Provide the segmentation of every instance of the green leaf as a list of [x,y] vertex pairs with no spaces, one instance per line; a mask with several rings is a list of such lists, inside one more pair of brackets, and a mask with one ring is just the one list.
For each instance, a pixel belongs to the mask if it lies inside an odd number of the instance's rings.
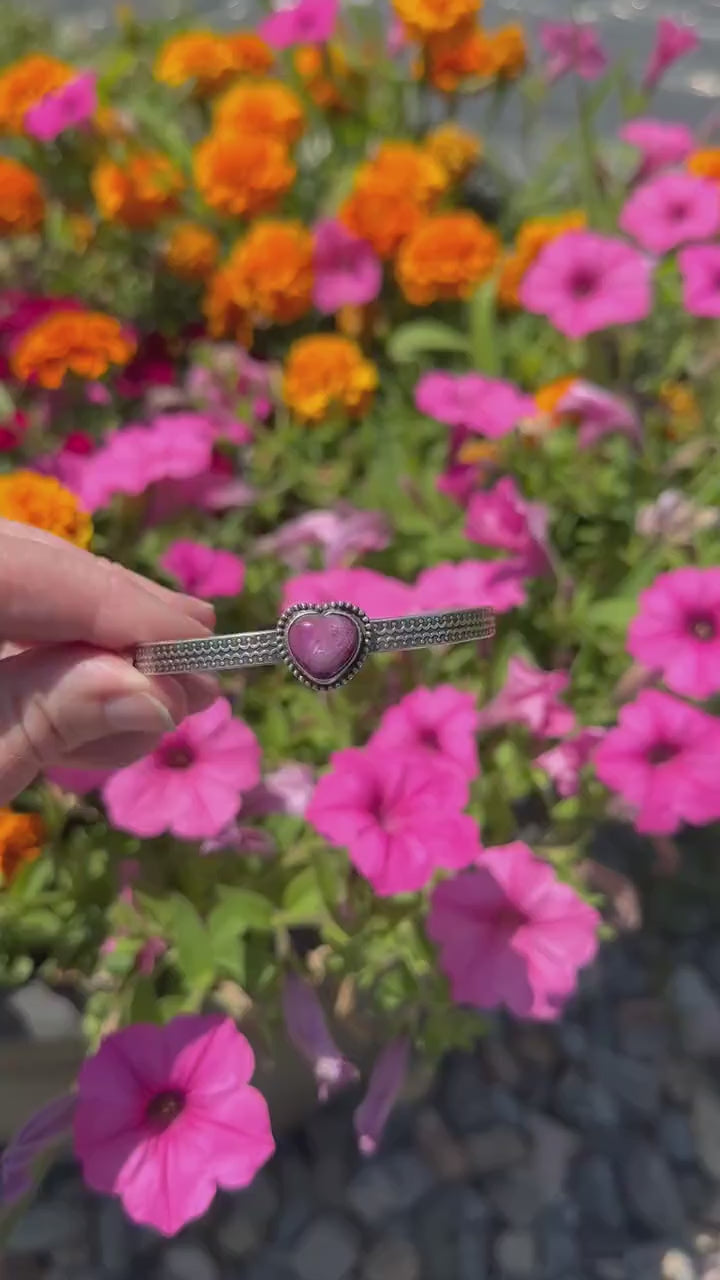
[[272,903],[260,893],[240,888],[222,886],[217,889],[221,904],[213,910],[208,920],[208,928],[213,936],[219,930],[238,934],[247,930],[267,931],[272,929],[275,909]]
[[214,973],[214,964],[212,948],[208,932],[195,909],[188,900],[179,894],[172,894],[169,905],[172,909],[169,930],[177,951],[177,962],[189,988],[194,990],[207,988],[212,981]]
[[322,922],[327,913],[314,867],[306,867],[290,880],[283,893],[281,920],[286,925],[312,924]]
[[637,611],[637,596],[622,596],[598,601],[589,607],[583,616],[583,620],[590,629],[604,628],[619,632],[623,634]]
[[439,321],[429,320],[419,320],[400,325],[393,333],[387,342],[387,354],[395,363],[412,363],[424,355],[434,353],[447,352],[467,355],[469,348],[467,339],[457,330]]
[[128,1007],[128,1023],[132,1025],[139,1023],[158,1023],[162,1021],[154,984],[150,977],[143,975],[139,975],[134,983]]
[[499,376],[502,364],[498,345],[498,333],[496,319],[496,282],[491,278],[478,288],[469,302],[470,347],[472,363],[474,368],[490,376]]

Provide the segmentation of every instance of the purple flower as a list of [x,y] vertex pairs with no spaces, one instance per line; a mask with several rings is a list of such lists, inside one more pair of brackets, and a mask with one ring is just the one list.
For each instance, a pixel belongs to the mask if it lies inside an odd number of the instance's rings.
[[440,371],[433,371],[422,376],[415,387],[415,404],[419,411],[451,427],[464,428],[492,439],[499,438],[511,432],[523,418],[535,416],[534,401],[512,383],[475,374],[457,375]]
[[300,44],[319,44],[327,42],[334,33],[339,7],[339,0],[299,0],[296,4],[276,11],[259,26],[258,33],[273,48],[281,50]]
[[620,432],[638,442],[640,435],[640,420],[634,408],[625,400],[592,383],[577,380],[558,403],[555,410],[562,415],[568,415],[578,420],[580,427],[578,442],[582,448],[591,447],[606,434]]
[[360,1152],[366,1156],[371,1156],[376,1152],[389,1116],[402,1089],[408,1072],[410,1053],[410,1041],[404,1036],[391,1041],[381,1052],[374,1063],[365,1097],[354,1114],[354,1125]]
[[382,284],[382,265],[371,246],[347,230],[338,220],[330,218],[319,221],[314,227],[314,305],[321,313],[332,314],[345,306],[363,306],[374,300],[379,294]]
[[96,73],[85,72],[72,79],[58,89],[43,96],[24,116],[24,125],[27,133],[43,143],[53,141],[66,130],[85,123],[93,116],[97,108]]
[[243,816],[263,817],[271,813],[282,813],[298,816],[303,816],[315,787],[315,779],[312,767],[298,762],[289,762],[264,776],[260,784],[250,793],[243,798]]
[[31,1190],[33,1183],[33,1167],[37,1158],[52,1146],[66,1137],[72,1126],[76,1103],[75,1095],[65,1095],[50,1102],[34,1113],[9,1142],[0,1158],[0,1204],[12,1204],[19,1200]]
[[551,84],[572,71],[584,80],[595,80],[603,75],[608,65],[608,58],[594,27],[571,22],[545,23],[540,27],[540,44],[547,55],[546,72],[548,80]]
[[720,246],[716,244],[704,244],[685,248],[678,255],[678,262],[683,284],[683,301],[686,311],[692,315],[713,318],[720,318]]
[[658,20],[656,31],[656,42],[650,57],[643,81],[643,88],[647,91],[652,91],[666,72],[677,60],[699,48],[700,40],[693,27],[669,18],[662,18]]
[[475,492],[467,508],[466,536],[480,544],[514,552],[523,560],[523,571],[530,575],[543,573],[548,569],[547,537],[548,509],[544,504],[527,502],[522,496],[513,478],[508,476],[499,480],[492,489]]
[[311,1063],[318,1088],[319,1101],[325,1102],[335,1093],[357,1080],[359,1073],[353,1064],[343,1056],[330,1035],[321,1004],[314,990],[294,974],[289,974],[285,981],[282,997],[283,1013],[287,1034],[298,1051]]
[[348,565],[365,553],[385,549],[390,542],[390,531],[386,517],[379,512],[356,509],[342,501],[333,509],[312,511],[286,522],[273,533],[259,541],[257,548],[263,552],[278,555],[293,571],[302,571],[310,566],[312,547],[318,547],[322,550],[323,567],[330,569]]
[[694,148],[695,144],[693,132],[689,127],[680,123],[645,117],[638,117],[627,122],[619,131],[619,137],[629,145],[638,149],[643,157],[637,177],[644,179],[663,169],[683,162]]
[[160,558],[159,564],[167,573],[175,578],[185,592],[207,599],[237,596],[241,591],[244,583],[245,569],[244,562],[232,552],[207,546],[189,539],[179,539],[171,544]]

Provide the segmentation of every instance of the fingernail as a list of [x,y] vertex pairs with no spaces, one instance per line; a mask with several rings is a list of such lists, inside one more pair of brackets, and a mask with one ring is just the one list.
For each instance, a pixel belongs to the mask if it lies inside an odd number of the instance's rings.
[[160,701],[145,693],[136,693],[123,696],[112,700],[105,704],[104,713],[109,732],[121,734],[128,733],[163,734],[174,731],[176,725],[169,711]]

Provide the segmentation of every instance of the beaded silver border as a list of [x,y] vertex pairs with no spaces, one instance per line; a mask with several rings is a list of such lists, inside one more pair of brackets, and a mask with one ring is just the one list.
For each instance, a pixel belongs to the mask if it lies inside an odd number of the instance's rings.
[[[131,657],[138,671],[151,675],[171,675],[187,673],[229,671],[284,664],[291,670],[284,638],[284,623],[293,612],[329,609],[347,610],[363,623],[363,645],[353,664],[338,681],[318,687],[324,690],[344,684],[359,670],[368,654],[378,654],[454,644],[489,640],[495,635],[495,613],[490,607],[482,607],[373,619],[357,606],[346,602],[310,603],[296,604],[283,612],[279,623],[266,630],[206,637],[202,639],[157,642],[139,645]],[[317,687],[301,673],[293,671],[295,678],[300,679],[310,687]]]
[[[283,661],[298,682],[318,692],[337,689],[348,683],[361,669],[370,651],[369,631],[371,626],[371,620],[363,610],[349,602],[335,601],[324,604],[311,604],[299,603],[288,607],[279,618],[277,625],[278,640],[282,648]],[[352,659],[335,679],[324,681],[315,680],[308,676],[292,657],[287,637],[290,624],[298,617],[310,614],[351,616],[358,625],[358,648]]]

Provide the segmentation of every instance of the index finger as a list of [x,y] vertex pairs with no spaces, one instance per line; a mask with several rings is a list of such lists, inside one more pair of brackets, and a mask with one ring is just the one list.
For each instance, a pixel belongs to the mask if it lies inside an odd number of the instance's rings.
[[146,588],[129,571],[48,534],[42,539],[22,535],[22,526],[0,520],[0,639],[25,644],[82,642],[104,649],[123,650],[148,641],[199,638],[211,634],[209,628],[175,604],[170,592],[167,599]]

